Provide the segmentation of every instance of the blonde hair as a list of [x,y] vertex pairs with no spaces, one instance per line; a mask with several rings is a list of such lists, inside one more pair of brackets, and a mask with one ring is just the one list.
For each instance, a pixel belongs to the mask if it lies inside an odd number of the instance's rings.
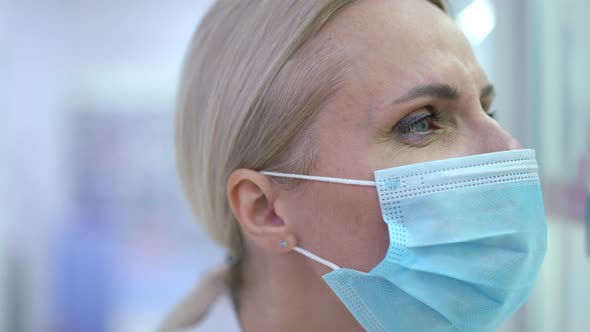
[[[179,305],[162,325],[159,331],[171,331],[194,324],[204,316],[209,306],[229,282],[233,295],[239,290],[239,273],[244,249],[238,224],[229,207],[225,190],[228,176],[237,168],[262,169],[304,174],[312,167],[315,153],[312,135],[306,131],[314,117],[340,88],[346,75],[347,62],[333,43],[319,42],[314,38],[327,21],[353,0],[313,0],[273,1],[220,0],[213,5],[201,22],[194,36],[184,64],[178,99],[176,126],[177,163],[182,186],[196,218],[215,241],[227,249],[233,263],[213,272]],[[445,11],[441,1],[429,0]]]

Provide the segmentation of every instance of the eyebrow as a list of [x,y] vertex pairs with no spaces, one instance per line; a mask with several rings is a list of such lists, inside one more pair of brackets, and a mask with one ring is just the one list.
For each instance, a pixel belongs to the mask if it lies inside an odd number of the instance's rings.
[[[414,99],[426,97],[434,97],[442,99],[457,100],[460,96],[458,89],[447,84],[427,84],[425,85],[420,85],[413,88],[408,92],[394,101],[394,104],[399,104]],[[484,99],[491,96],[495,96],[495,89],[493,85],[489,84],[481,90],[480,94],[480,98]]]

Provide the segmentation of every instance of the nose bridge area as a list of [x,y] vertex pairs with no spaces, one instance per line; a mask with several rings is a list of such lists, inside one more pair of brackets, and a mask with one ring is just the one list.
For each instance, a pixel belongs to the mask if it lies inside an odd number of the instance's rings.
[[487,153],[510,150],[522,149],[522,145],[511,135],[495,120],[490,117],[481,110],[479,115],[475,118],[471,129],[472,133],[470,136],[474,138],[473,144],[477,144],[482,153]]

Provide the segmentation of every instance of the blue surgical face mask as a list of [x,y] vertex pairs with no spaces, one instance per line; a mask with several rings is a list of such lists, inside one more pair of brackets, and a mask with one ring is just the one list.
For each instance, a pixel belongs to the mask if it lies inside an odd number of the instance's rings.
[[375,171],[375,181],[366,181],[297,175],[271,172],[261,172],[268,175],[331,182],[375,186],[378,192],[383,219],[388,226],[390,245],[384,259],[368,273],[338,266],[299,247],[295,250],[333,269],[323,278],[356,319],[367,331],[495,331],[527,298],[536,279],[546,251],[547,232],[537,164],[533,150],[514,150],[417,164]]

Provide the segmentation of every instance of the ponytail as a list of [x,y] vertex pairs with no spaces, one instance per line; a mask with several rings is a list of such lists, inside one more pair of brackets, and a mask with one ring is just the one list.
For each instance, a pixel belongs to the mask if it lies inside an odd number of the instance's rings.
[[214,269],[207,273],[196,287],[190,291],[188,295],[174,308],[157,330],[159,332],[177,332],[195,325],[204,318],[214,303],[223,293],[228,291],[231,280],[232,268],[232,263],[227,263]]

